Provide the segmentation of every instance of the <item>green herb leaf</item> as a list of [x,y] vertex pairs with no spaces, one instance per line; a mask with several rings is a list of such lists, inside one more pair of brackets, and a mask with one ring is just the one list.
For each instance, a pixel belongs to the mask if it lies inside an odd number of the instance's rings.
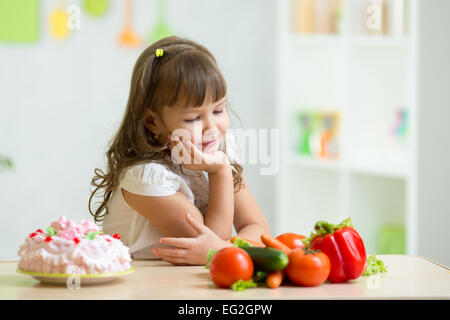
[[231,285],[231,289],[234,291],[242,291],[248,288],[252,288],[257,287],[257,283],[254,282],[253,279],[250,279],[246,281],[245,281],[241,279]]
[[233,243],[233,247],[240,247],[238,248],[247,247],[252,247],[253,245],[239,237],[236,237]]
[[369,276],[380,273],[386,273],[387,271],[387,267],[381,259],[376,258],[375,254],[370,255],[367,260],[367,265],[366,269],[362,275],[363,276]]
[[212,249],[208,249],[207,256],[207,264],[205,266],[206,269],[209,269],[210,265],[212,259],[215,254],[216,253],[220,250],[216,249],[217,250]]

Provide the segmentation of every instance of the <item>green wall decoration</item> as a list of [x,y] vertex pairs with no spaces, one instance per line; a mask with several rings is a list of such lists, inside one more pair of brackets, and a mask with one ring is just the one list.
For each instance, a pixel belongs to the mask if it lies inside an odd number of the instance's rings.
[[108,0],[84,0],[83,4],[86,11],[89,15],[97,17],[102,15],[107,11],[108,7]]
[[0,0],[0,42],[35,42],[38,40],[39,28],[39,0]]
[[8,157],[0,154],[0,170],[4,168],[11,169],[14,167],[13,161]]
[[167,24],[166,19],[166,4],[165,0],[157,0],[157,14],[156,23],[153,27],[150,34],[149,39],[150,44],[151,44],[163,38],[170,36],[175,35],[175,33],[169,25]]

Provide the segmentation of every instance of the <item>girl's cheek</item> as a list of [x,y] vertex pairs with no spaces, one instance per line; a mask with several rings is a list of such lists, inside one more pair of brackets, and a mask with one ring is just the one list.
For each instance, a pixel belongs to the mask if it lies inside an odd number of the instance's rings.
[[230,120],[227,113],[225,112],[223,116],[220,121],[220,126],[224,128],[224,130],[228,129],[230,125]]
[[221,121],[218,123],[218,127],[224,137],[225,133],[226,135],[226,130],[229,128],[230,124],[230,122],[228,118]]

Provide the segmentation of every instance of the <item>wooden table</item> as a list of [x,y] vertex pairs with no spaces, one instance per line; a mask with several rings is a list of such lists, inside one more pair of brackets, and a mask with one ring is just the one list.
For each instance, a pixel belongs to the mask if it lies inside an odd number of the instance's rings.
[[220,289],[215,286],[210,279],[208,270],[200,266],[174,266],[160,260],[133,260],[134,273],[105,284],[84,286],[78,289],[70,289],[63,285],[55,285],[43,284],[29,276],[17,273],[17,261],[0,261],[0,299],[161,299],[168,300],[225,299],[379,299],[450,299],[450,270],[425,258],[405,255],[378,255],[388,266],[388,273],[369,277],[364,277],[342,284],[335,284],[325,283],[321,286],[308,288],[289,285],[283,286],[276,289],[261,288],[254,288],[239,292],[235,292],[230,289]]

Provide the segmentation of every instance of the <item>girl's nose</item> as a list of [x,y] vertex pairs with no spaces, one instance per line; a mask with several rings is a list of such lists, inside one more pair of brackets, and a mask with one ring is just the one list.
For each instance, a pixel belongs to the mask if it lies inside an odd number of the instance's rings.
[[217,129],[216,120],[212,117],[214,116],[208,116],[203,122],[203,130],[204,132],[210,130],[215,130]]

